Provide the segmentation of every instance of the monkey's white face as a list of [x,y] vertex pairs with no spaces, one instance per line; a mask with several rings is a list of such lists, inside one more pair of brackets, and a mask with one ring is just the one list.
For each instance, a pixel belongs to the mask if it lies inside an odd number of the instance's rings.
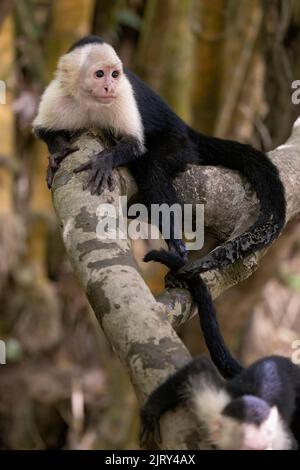
[[122,63],[112,46],[105,44],[89,44],[65,54],[59,61],[55,77],[44,92],[40,103],[38,115],[34,121],[34,125],[51,129],[62,129],[71,130],[95,128],[112,130],[118,136],[134,136],[140,143],[144,152],[144,131],[141,118],[130,82],[123,70]]
[[289,430],[285,428],[279,416],[277,408],[273,407],[268,418],[259,425],[248,423],[242,423],[230,417],[224,416],[220,417],[214,427],[214,431],[212,437],[213,442],[219,449],[226,450],[282,450],[291,449],[294,445],[294,440]]
[[66,92],[70,94],[78,101],[93,106],[93,104],[110,105],[116,100],[121,91],[124,76],[122,62],[113,48],[107,44],[90,44],[79,48],[61,57],[58,66],[57,73],[57,77]]
[[214,437],[215,444],[219,449],[228,450],[268,450],[272,449],[273,431],[264,423],[260,426],[248,423],[240,423],[233,419],[228,417],[222,417],[219,422],[219,425]]
[[[204,382],[200,383],[196,380],[190,382],[188,391],[191,397],[191,408],[200,424],[206,431],[208,441],[218,449],[223,450],[285,450],[295,448],[296,444],[293,434],[284,422],[280,415],[276,406],[270,407],[268,415],[257,424],[244,420],[240,420],[228,415],[228,406],[234,401],[227,391],[212,384]],[[227,414],[223,413],[227,407]]]
[[118,95],[121,80],[123,72],[121,62],[112,65],[104,64],[102,61],[89,67],[85,74],[85,78],[81,82],[82,89],[100,103],[106,105],[111,105]]

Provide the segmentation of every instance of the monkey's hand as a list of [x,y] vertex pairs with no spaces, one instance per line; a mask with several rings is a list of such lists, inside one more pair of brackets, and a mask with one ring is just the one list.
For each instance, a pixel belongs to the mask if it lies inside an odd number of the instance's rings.
[[60,151],[50,154],[49,157],[47,172],[46,179],[48,188],[51,189],[55,173],[58,169],[61,162],[69,155],[79,150],[79,147],[73,147],[66,145]]
[[112,174],[113,166],[113,155],[111,150],[104,150],[90,157],[89,161],[81,165],[73,171],[74,173],[78,173],[89,170],[89,175],[87,180],[83,188],[85,191],[88,187],[92,194],[96,194],[100,195],[102,193],[106,186],[108,186],[109,190],[112,191],[114,187],[114,182]]
[[147,409],[147,405],[141,409],[141,418],[140,439],[139,437],[141,447],[146,447],[147,443],[149,445],[154,442],[161,443],[161,436],[160,429],[159,418],[157,418],[156,414]]

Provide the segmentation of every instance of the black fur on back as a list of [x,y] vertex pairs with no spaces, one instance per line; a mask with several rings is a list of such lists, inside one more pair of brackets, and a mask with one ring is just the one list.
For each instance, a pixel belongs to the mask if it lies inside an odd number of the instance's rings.
[[[231,378],[240,373],[243,369],[239,362],[232,356],[224,341],[223,337],[221,333],[215,310],[210,292],[200,275],[186,281],[194,302],[197,306],[199,318],[205,341],[211,357],[215,365],[224,378]],[[174,273],[185,264],[181,257],[173,253],[168,252],[164,250],[151,250],[144,258],[144,262],[154,261],[158,262],[170,268]]]
[[77,48],[79,48],[89,44],[102,44],[106,42],[101,38],[98,36],[94,35],[90,35],[85,37],[84,37],[77,41],[69,48],[68,52],[70,52]]

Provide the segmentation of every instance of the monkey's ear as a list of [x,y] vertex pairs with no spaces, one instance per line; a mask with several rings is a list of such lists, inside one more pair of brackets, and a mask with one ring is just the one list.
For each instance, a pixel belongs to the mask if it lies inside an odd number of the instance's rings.
[[56,72],[56,77],[65,88],[70,92],[75,91],[78,87],[78,81],[80,73],[80,67],[81,61],[80,50],[76,50],[62,56],[59,60]]
[[69,53],[60,57],[57,68],[57,74],[61,74],[64,75],[70,73],[71,70],[74,70],[76,62],[76,58],[74,53]]

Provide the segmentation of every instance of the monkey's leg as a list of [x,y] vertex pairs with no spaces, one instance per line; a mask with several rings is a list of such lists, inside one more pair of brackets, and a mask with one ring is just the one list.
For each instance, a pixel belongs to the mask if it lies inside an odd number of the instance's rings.
[[[180,237],[182,234],[182,219],[181,210],[171,178],[155,159],[151,159],[151,156],[146,155],[141,163],[140,160],[129,166],[131,170],[139,188],[142,194],[150,216],[154,216],[154,204],[156,209],[160,206],[166,205],[171,209],[166,215],[165,220],[163,211],[158,211],[158,220],[154,221],[158,223],[158,228],[163,235],[170,250],[174,252],[187,261],[187,251],[184,243]],[[177,207],[179,210],[177,213]],[[167,228],[170,230],[165,230]]]

